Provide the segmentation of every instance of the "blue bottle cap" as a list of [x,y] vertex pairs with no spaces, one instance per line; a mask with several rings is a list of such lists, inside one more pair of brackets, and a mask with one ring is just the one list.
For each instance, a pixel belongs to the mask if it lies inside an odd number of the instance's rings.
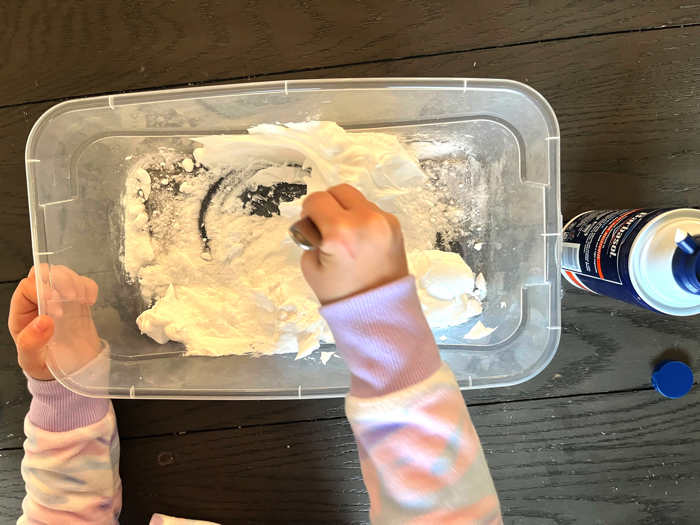
[[666,397],[674,399],[682,397],[690,391],[694,380],[692,370],[684,363],[678,361],[664,360],[655,367],[652,377],[652,384],[657,391]]

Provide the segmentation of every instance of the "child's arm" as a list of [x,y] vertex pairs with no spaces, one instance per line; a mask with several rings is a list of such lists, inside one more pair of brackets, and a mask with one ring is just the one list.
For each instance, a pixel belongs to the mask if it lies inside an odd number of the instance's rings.
[[[25,423],[25,455],[22,465],[22,474],[25,481],[27,494],[22,504],[23,514],[17,524],[49,523],[54,524],[115,524],[121,508],[121,483],[118,472],[119,444],[114,413],[108,400],[88,398],[72,393],[54,380],[45,363],[45,347],[54,332],[53,318],[44,315],[38,316],[34,268],[28,277],[21,282],[12,298],[8,326],[17,346],[19,362],[28,377],[30,391],[33,397]],[[69,293],[82,294],[90,305],[97,297],[97,288],[94,282],[64,268],[58,270],[66,273],[70,285],[78,288]]]
[[370,496],[372,524],[497,524],[502,522],[498,499],[478,438],[455,380],[447,365],[441,363],[436,344],[421,309],[413,279],[408,273],[399,223],[392,215],[384,213],[350,186],[339,186],[328,191],[310,195],[305,202],[304,211],[317,225],[324,239],[319,251],[304,253],[301,269],[324,306],[321,311],[332,329],[338,348],[352,372],[350,393],[346,401],[346,412],[357,438],[364,480]]

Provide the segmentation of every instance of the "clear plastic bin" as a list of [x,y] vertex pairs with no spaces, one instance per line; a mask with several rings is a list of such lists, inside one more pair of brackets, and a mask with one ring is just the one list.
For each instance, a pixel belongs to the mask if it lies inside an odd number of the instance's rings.
[[[531,88],[513,81],[482,79],[398,79],[384,78],[266,82],[157,91],[73,100],[54,106],[34,125],[25,151],[34,256],[39,286],[39,311],[54,316],[57,330],[49,346],[49,367],[61,383],[78,393],[98,397],[258,399],[343,396],[349,387],[349,374],[342,359],[332,359],[324,366],[317,357],[295,361],[295,355],[203,357],[186,357],[181,343],[158,344],[140,332],[135,321],[142,308],[139,290],[128,283],[120,259],[124,227],[121,201],[131,163],[127,158],[148,152],[159,145],[177,144],[182,152],[192,152],[189,137],[217,134],[235,134],[262,123],[332,120],[349,130],[371,130],[441,142],[458,140],[465,162],[476,161],[480,168],[476,183],[489,186],[486,198],[470,205],[479,207],[481,251],[471,250],[465,258],[473,269],[484,272],[490,286],[481,321],[498,329],[479,344],[439,344],[442,357],[451,367],[463,389],[512,385],[528,380],[541,371],[554,356],[560,337],[560,260],[559,131],[556,117],[545,99]],[[99,294],[94,305],[90,295],[66,268],[99,284]],[[449,342],[459,341],[470,325],[435,332],[436,337],[450,335]]]

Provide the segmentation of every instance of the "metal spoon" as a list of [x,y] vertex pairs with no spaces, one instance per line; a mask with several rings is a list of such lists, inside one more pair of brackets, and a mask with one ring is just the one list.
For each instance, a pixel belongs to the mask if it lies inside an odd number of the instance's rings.
[[321,233],[311,219],[307,217],[298,221],[291,226],[289,230],[290,236],[298,246],[305,250],[314,250],[318,248],[322,241]]

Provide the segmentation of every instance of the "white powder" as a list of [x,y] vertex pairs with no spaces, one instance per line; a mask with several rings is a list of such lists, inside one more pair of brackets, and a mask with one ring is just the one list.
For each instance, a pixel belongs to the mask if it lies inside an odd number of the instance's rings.
[[139,184],[139,190],[141,191],[141,195],[144,201],[148,200],[150,195],[151,189],[151,179],[149,174],[146,170],[142,169],[136,169],[136,178]]
[[189,173],[193,171],[194,165],[193,161],[188,158],[183,159],[183,160],[181,164],[185,171]]
[[[441,243],[446,245],[458,235],[465,213],[454,202],[445,184],[450,168],[426,159],[418,166],[426,147],[406,147],[393,135],[373,133],[348,133],[331,121],[258,126],[241,135],[194,138],[201,146],[194,151],[195,162],[187,155],[177,155],[164,149],[143,161],[127,180],[124,202],[125,212],[124,266],[132,281],[138,281],[144,298],[153,305],[136,319],[140,329],[161,344],[171,340],[183,342],[189,355],[214,355],[256,353],[270,354],[295,352],[299,358],[309,355],[323,341],[332,342],[332,336],[318,310],[318,302],[301,274],[299,263],[301,251],[288,236],[288,228],[298,217],[305,188],[310,193],[344,182],[350,183],[383,209],[395,213],[402,224],[411,271],[416,275],[420,298],[431,328],[458,325],[481,313],[481,282],[459,255],[432,249]],[[278,214],[268,206],[275,198],[280,201]],[[276,188],[289,189],[281,203]],[[200,223],[200,213],[207,198],[210,202]]]
[[473,317],[482,313],[482,307],[478,296],[474,295],[474,275],[470,268],[458,254],[436,250],[426,250],[409,253],[408,257],[410,270],[417,280],[418,293],[424,313],[431,328],[444,328],[461,324]]

